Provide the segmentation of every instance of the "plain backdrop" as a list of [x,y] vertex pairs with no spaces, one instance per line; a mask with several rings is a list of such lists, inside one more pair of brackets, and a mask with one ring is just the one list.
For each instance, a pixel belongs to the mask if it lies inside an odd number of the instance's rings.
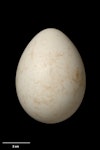
[[[97,111],[97,104],[98,100],[97,95],[97,86],[98,80],[97,76],[98,72],[97,61],[98,52],[99,50],[97,46],[98,44],[98,10],[94,4],[80,3],[76,4],[72,2],[73,3],[68,4],[68,3],[57,2],[56,5],[52,2],[45,3],[41,3],[35,4],[34,1],[31,5],[28,1],[25,5],[25,1],[22,5],[19,3],[10,3],[2,5],[3,8],[1,12],[1,41],[0,56],[1,66],[0,75],[1,73],[0,82],[1,91],[0,106],[1,115],[0,120],[0,142],[5,141],[31,141],[31,146],[27,145],[26,149],[30,149],[36,147],[37,150],[39,146],[42,148],[46,147],[47,148],[53,149],[54,145],[63,147],[67,148],[69,147],[80,148],[87,147],[87,145],[92,146],[96,138],[98,133],[97,126],[98,122]],[[70,38],[77,48],[82,58],[83,62],[85,66],[87,83],[86,90],[83,101],[80,107],[77,111],[72,117],[65,121],[58,124],[49,125],[38,122],[27,115],[20,105],[16,94],[15,83],[15,78],[17,65],[22,53],[29,42],[38,32],[44,29],[50,27],[57,28],[66,34]],[[7,146],[3,146],[2,150]],[[21,147],[25,149],[25,146]]]

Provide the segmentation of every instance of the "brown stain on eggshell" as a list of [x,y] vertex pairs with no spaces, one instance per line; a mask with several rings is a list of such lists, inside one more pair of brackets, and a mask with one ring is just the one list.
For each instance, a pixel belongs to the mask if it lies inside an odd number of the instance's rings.
[[41,103],[42,102],[38,99],[34,98],[33,102],[37,105],[40,105]]
[[41,98],[41,101],[39,98],[35,99],[37,98],[33,99],[34,104],[37,106],[44,105],[48,105],[48,106],[53,102],[53,98],[50,96],[46,97],[48,98]]
[[64,53],[60,52],[56,54],[56,57],[59,57],[64,55]]
[[72,79],[76,82],[80,82],[81,78],[81,74],[79,69],[76,69],[74,78]]
[[75,71],[75,73],[72,79],[73,81],[80,85],[82,85],[83,81],[84,83],[83,78],[83,73],[78,67]]
[[49,54],[49,59],[48,57],[47,62],[49,65],[53,65],[56,64],[57,60],[57,58],[58,60],[60,56],[61,57],[65,54],[62,52],[55,52],[54,54],[50,53]]
[[78,88],[74,88],[74,95],[75,97],[78,92],[79,90],[80,92],[80,88],[84,88],[85,84],[85,81],[84,72],[77,68],[75,72],[74,77],[73,76],[72,81],[76,83],[77,87]]

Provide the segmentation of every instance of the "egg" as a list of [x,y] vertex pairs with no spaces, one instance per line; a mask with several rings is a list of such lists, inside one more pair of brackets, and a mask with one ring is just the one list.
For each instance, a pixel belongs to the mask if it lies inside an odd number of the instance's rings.
[[25,49],[19,61],[16,73],[16,92],[20,103],[25,112],[31,117],[36,120],[43,123],[49,124],[58,123],[63,121],[67,119],[73,115],[79,107],[81,103],[84,96],[86,85],[86,78],[84,65],[81,57],[77,49],[69,38],[61,31],[57,29],[53,28],[48,28],[39,32],[29,43]]

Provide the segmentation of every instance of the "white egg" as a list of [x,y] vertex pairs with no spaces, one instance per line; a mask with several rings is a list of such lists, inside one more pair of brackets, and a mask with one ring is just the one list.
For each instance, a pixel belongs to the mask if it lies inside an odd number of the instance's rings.
[[47,28],[49,29],[45,29],[40,32],[33,38],[25,49],[21,57],[17,68],[16,77],[16,89],[18,97],[19,100],[21,105],[28,115],[37,120],[38,121],[49,124],[53,123],[57,123],[63,121],[67,119],[74,114],[79,107],[82,101],[85,92],[86,82],[85,71],[84,66],[82,60],[78,51],[74,45],[68,37],[63,33],[57,29],[51,28]]

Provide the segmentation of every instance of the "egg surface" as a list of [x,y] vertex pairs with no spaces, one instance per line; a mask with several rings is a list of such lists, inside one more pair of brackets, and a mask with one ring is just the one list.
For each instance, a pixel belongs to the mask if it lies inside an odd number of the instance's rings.
[[39,32],[29,43],[25,49],[19,61],[16,73],[16,90],[19,101],[21,105],[27,114],[36,120],[45,123],[49,124],[61,122],[67,119],[73,115],[79,107],[81,103],[84,96],[86,84],[86,79],[84,66],[80,55],[78,51],[74,45],[71,41],[64,33],[57,29],[53,28],[48,28]]

